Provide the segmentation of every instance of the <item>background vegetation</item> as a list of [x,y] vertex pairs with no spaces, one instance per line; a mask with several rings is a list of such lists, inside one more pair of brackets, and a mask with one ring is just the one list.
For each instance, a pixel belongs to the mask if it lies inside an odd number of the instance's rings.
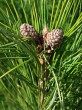
[[[39,110],[40,107],[39,96],[38,80],[40,79],[40,75],[47,71],[49,72],[49,74],[46,81],[45,82],[45,86],[43,90],[44,98],[42,106],[42,110],[82,110],[82,0],[0,0],[0,110],[19,110],[17,109],[24,110]],[[44,57],[46,62],[47,62],[47,65],[45,69],[43,69],[39,62],[38,58],[38,54],[36,51],[36,47],[33,41],[32,40],[30,44],[28,38],[24,39],[23,40],[19,30],[20,26],[20,25],[25,22],[33,25],[38,32],[40,32],[43,28],[45,21],[50,31],[54,28],[61,28],[64,32],[64,39],[62,44],[60,48],[53,52],[50,56],[50,60],[49,63],[46,59],[46,57],[45,53],[39,53],[44,55]]]

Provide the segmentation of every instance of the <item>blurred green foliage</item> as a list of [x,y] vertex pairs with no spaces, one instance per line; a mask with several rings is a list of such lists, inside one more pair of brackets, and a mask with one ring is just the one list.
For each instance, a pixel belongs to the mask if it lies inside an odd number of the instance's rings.
[[[42,108],[42,110],[82,110],[82,80],[81,82],[82,76],[82,1],[80,0],[17,0],[0,0],[0,110],[13,110],[39,110],[39,99],[38,80],[40,79],[40,75],[47,71],[49,72],[49,76],[45,82],[45,86],[43,92],[44,96],[44,100]],[[63,30],[64,34],[64,39],[62,44],[60,48],[53,52],[50,56],[50,62],[46,61],[47,62],[47,66],[44,70],[40,64],[38,59],[38,55],[36,51],[36,47],[33,41],[31,41],[31,46],[28,38],[22,39],[22,36],[21,36],[19,31],[20,25],[25,22],[31,24],[35,27],[38,32],[42,30],[45,23],[45,21],[50,31],[54,28],[60,28]],[[45,60],[46,60],[45,52],[43,52],[39,54],[43,54]]]

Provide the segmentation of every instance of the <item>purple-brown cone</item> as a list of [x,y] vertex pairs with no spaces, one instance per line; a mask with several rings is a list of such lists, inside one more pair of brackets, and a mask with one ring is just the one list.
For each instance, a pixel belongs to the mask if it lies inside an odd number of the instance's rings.
[[48,47],[52,48],[50,49],[53,50],[58,47],[59,47],[62,42],[63,38],[63,34],[62,30],[58,29],[56,29],[52,30],[52,31],[47,33],[46,38],[46,48]]
[[20,31],[22,35],[26,37],[26,36],[30,36],[34,38],[35,39],[37,39],[38,35],[38,33],[33,26],[25,23],[20,26]]

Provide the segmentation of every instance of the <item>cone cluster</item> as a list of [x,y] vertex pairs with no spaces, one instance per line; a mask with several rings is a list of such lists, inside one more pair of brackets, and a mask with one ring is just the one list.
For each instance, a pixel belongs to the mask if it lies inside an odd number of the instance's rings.
[[61,29],[53,29],[51,32],[47,29],[46,24],[44,27],[41,34],[38,34],[38,33],[33,26],[25,23],[20,26],[20,31],[23,36],[29,36],[34,38],[37,48],[40,47],[42,48],[44,45],[45,43],[46,47],[45,47],[48,53],[52,53],[50,52],[55,49],[61,45],[63,38],[63,33]]

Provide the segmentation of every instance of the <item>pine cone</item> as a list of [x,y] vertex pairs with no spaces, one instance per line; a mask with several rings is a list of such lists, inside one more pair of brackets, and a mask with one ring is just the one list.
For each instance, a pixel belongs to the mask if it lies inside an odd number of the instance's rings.
[[47,33],[46,38],[46,42],[45,40],[46,46],[46,48],[50,48],[52,50],[57,49],[55,48],[59,47],[62,42],[63,38],[63,34],[62,30],[58,29],[56,29],[52,30],[52,31]]
[[20,26],[20,31],[23,36],[29,36],[35,38],[33,39],[37,39],[38,35],[38,33],[33,26],[25,23]]
[[41,52],[43,48],[43,39],[42,34],[37,32],[32,25],[30,25],[25,23],[20,26],[20,31],[22,35],[26,37],[29,36],[33,38],[34,38],[35,44],[36,44],[36,48],[37,52]]

